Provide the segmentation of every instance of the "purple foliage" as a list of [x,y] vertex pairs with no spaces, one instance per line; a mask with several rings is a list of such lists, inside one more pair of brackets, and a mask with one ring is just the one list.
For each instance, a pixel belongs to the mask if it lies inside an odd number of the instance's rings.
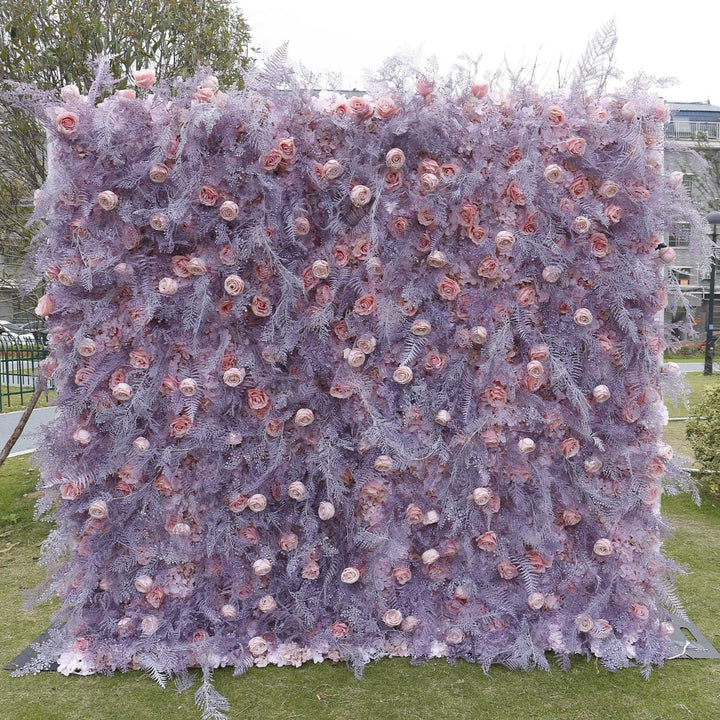
[[664,104],[643,94],[590,98],[579,91],[546,98],[524,87],[497,98],[477,84],[459,97],[437,91],[423,78],[414,92],[316,99],[287,81],[281,91],[260,73],[242,92],[218,93],[212,78],[95,99],[65,92],[64,102],[46,107],[52,167],[36,199],[36,216],[48,223],[35,242],[35,266],[49,281],[37,311],[48,319],[52,352],[45,368],[58,385],[58,418],[45,437],[41,511],[52,508],[56,526],[43,553],[68,623],[51,649],[67,672],[145,667],[159,678],[196,666],[289,664],[343,658],[359,670],[371,659],[389,654],[547,667],[544,653],[597,655],[608,668],[662,662],[667,655],[668,605],[673,605],[672,564],[660,551],[668,529],[658,512],[664,474],[674,490],[686,484],[660,434],[666,415],[661,396],[663,328],[667,250],[656,250],[665,229],[681,218],[700,226],[676,177],[662,176]]

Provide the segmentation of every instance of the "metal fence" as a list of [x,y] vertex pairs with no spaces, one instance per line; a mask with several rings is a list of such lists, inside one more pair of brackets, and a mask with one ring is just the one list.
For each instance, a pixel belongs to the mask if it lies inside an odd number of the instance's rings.
[[[39,363],[48,355],[48,349],[43,343],[33,340],[27,340],[7,335],[0,335],[0,412],[4,411],[12,404],[23,405],[31,396],[35,387],[35,377]],[[18,398],[20,403],[12,403],[12,398]]]

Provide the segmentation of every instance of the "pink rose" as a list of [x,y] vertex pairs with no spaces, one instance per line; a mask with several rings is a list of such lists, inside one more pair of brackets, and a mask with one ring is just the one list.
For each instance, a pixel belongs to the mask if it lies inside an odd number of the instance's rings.
[[362,207],[368,204],[372,198],[372,193],[370,189],[363,185],[355,185],[350,192],[350,200],[353,206],[358,207]]
[[541,378],[544,374],[544,367],[542,363],[538,360],[532,360],[527,364],[526,368],[528,375],[535,378]]
[[589,239],[590,245],[590,252],[594,257],[603,258],[609,254],[610,250],[607,236],[602,233],[596,232],[591,235]]
[[257,657],[265,654],[268,649],[268,645],[266,640],[261,636],[254,636],[248,643],[248,649],[251,655]]
[[514,204],[522,206],[526,205],[526,198],[524,194],[520,189],[516,181],[512,180],[509,184],[507,188],[506,193],[508,197]]
[[460,208],[458,212],[458,223],[463,227],[471,227],[475,222],[477,215],[477,209],[475,205],[469,203],[465,203]]
[[422,553],[421,558],[423,564],[427,565],[431,565],[441,558],[440,553],[436,549],[432,548],[427,550]]
[[88,509],[88,513],[92,518],[97,519],[102,519],[108,516],[108,509],[107,505],[105,501],[101,499],[96,499],[89,505]]
[[134,82],[136,86],[146,89],[152,87],[156,81],[156,73],[151,69],[141,69],[137,71],[134,71],[133,76]]
[[508,399],[506,391],[500,386],[495,384],[488,388],[485,394],[486,399],[489,405],[493,407],[500,407],[506,404]]
[[594,626],[594,622],[591,616],[586,614],[583,614],[576,616],[575,621],[576,626],[580,632],[589,632]]
[[479,549],[488,552],[494,551],[497,547],[498,543],[497,537],[495,533],[491,531],[482,534],[476,539],[476,543]]
[[236,296],[242,293],[245,287],[245,283],[243,279],[235,274],[231,274],[224,279],[224,289],[227,294],[232,296]]
[[517,292],[516,299],[519,307],[528,307],[536,302],[537,296],[535,289],[532,285],[525,285]]
[[153,578],[147,575],[142,574],[137,576],[134,582],[134,586],[137,591],[143,595],[149,592],[152,588],[154,584]]
[[492,493],[489,487],[478,487],[473,490],[472,496],[474,503],[480,507],[487,505],[490,501],[492,497]]
[[555,125],[559,125],[563,123],[565,119],[565,113],[559,106],[553,105],[548,108],[548,117],[551,123]]
[[350,367],[357,368],[361,367],[365,363],[366,355],[361,350],[357,349],[346,350],[347,354],[345,358]]
[[107,190],[100,192],[97,196],[97,200],[98,204],[103,210],[108,211],[115,209],[118,205],[118,196],[112,191]]
[[90,338],[83,338],[78,344],[77,349],[78,353],[83,357],[88,358],[95,354],[97,350],[97,346],[95,342]]
[[238,257],[234,249],[228,243],[219,251],[219,256],[220,260],[223,265],[235,265],[238,261]]
[[559,182],[564,176],[564,171],[562,167],[556,164],[551,164],[546,167],[543,174],[543,179],[547,182],[551,184]]
[[190,278],[190,273],[188,269],[188,264],[190,261],[190,256],[185,255],[172,256],[171,262],[173,274],[181,278]]
[[348,108],[351,114],[358,120],[367,120],[372,116],[373,110],[367,100],[361,97],[353,96],[348,101]]
[[132,447],[138,452],[142,453],[147,452],[150,448],[150,444],[148,440],[144,436],[140,436],[133,440]]
[[159,621],[157,617],[149,615],[144,616],[141,622],[141,629],[142,635],[146,636],[150,636],[154,635],[157,631],[159,627]]
[[267,317],[271,315],[272,311],[270,303],[268,299],[261,296],[255,295],[251,303],[251,312],[257,317]]
[[295,424],[299,427],[305,427],[313,423],[315,418],[314,414],[312,410],[308,408],[300,408],[296,413],[294,419]]
[[174,295],[178,289],[178,285],[177,281],[173,278],[169,277],[164,277],[159,281],[158,286],[158,291],[162,294],[168,296]]
[[262,410],[269,406],[270,400],[268,396],[264,390],[259,388],[254,388],[250,390],[249,389],[247,397],[249,407],[254,410]]
[[293,136],[288,138],[283,138],[278,141],[277,146],[284,160],[288,160],[295,156],[296,152],[296,149]]
[[207,274],[207,268],[206,263],[202,259],[197,257],[193,257],[188,261],[187,266],[187,270],[191,276],[198,277]]
[[301,578],[312,581],[317,579],[320,574],[320,567],[318,563],[314,560],[310,559],[304,565],[301,572]]
[[585,154],[586,148],[586,140],[582,138],[578,137],[570,137],[566,142],[566,147],[568,152],[572,155],[577,156],[581,156]]
[[344,638],[348,634],[350,629],[347,623],[342,621],[335,621],[331,627],[331,634],[334,638],[339,639]]
[[420,319],[414,321],[409,331],[414,335],[420,337],[424,337],[430,334],[432,327],[430,322],[424,319]]
[[416,83],[416,90],[418,94],[427,99],[432,93],[435,85],[433,81],[428,78],[424,77],[420,77]]
[[542,275],[544,280],[549,283],[555,283],[561,277],[562,273],[562,267],[555,265],[551,265],[543,268]]
[[410,568],[401,566],[395,567],[392,571],[392,578],[398,585],[402,586],[409,582],[412,578],[412,573]]
[[375,111],[380,118],[387,119],[394,116],[397,112],[397,106],[393,98],[386,96],[377,100],[375,104]]
[[129,355],[129,362],[132,367],[136,369],[148,369],[152,361],[152,359],[145,350],[132,350]]
[[456,299],[461,292],[461,288],[457,281],[446,276],[437,284],[437,291],[440,298],[451,301]]
[[56,117],[55,126],[59,133],[67,137],[74,137],[77,133],[77,128],[79,120],[79,116],[74,112],[66,110],[61,110]]
[[534,610],[538,610],[542,609],[545,603],[545,597],[542,593],[538,592],[532,592],[528,597],[527,603],[530,608]]
[[374,294],[368,294],[362,296],[355,301],[353,308],[355,313],[359,315],[364,316],[372,314],[376,309],[375,297]]
[[204,185],[200,188],[198,195],[198,199],[201,204],[208,207],[211,207],[215,205],[219,196],[217,190],[210,186]]
[[641,603],[633,603],[630,608],[632,612],[635,617],[644,622],[648,619],[650,614],[647,606]]
[[587,474],[592,474],[597,473],[601,469],[602,465],[602,461],[598,458],[594,456],[584,461],[584,468]]
[[246,374],[244,368],[240,368],[230,367],[223,374],[223,383],[229,387],[237,387],[243,382]]
[[426,259],[427,264],[431,267],[437,269],[443,267],[447,264],[447,257],[442,251],[436,250],[429,254]]
[[293,532],[284,532],[279,536],[278,541],[278,545],[282,551],[289,552],[297,548],[298,544],[298,536]]
[[184,378],[179,385],[179,390],[182,395],[186,397],[191,397],[195,395],[197,391],[197,383],[194,379],[190,378]]
[[439,183],[439,179],[435,174],[427,173],[423,173],[420,178],[420,182],[422,189],[426,192],[430,192],[434,191],[437,187]]
[[94,371],[90,368],[81,368],[75,373],[74,380],[75,384],[81,386],[89,382],[94,375]]
[[570,458],[576,455],[580,450],[580,445],[579,441],[575,438],[570,437],[563,440],[560,446],[561,451],[565,458]]
[[562,513],[561,518],[564,526],[573,526],[578,524],[581,520],[582,516],[578,510],[572,509],[565,509]]
[[609,205],[605,210],[605,214],[611,224],[617,224],[621,219],[623,214],[623,210],[619,206],[613,205]]
[[418,212],[417,217],[418,223],[424,227],[428,227],[434,224],[435,220],[434,214],[431,210],[427,208],[423,208]]
[[321,501],[318,507],[318,516],[321,520],[326,521],[332,519],[335,515],[335,507],[331,502],[327,501]]
[[574,200],[578,200],[587,196],[590,191],[590,186],[587,180],[584,176],[579,176],[572,181],[568,187],[568,191],[570,195]]
[[474,83],[471,87],[471,92],[473,96],[477,99],[482,99],[488,94],[489,90],[489,85],[486,83]]
[[60,492],[61,499],[71,501],[79,498],[83,494],[84,490],[80,484],[71,482],[66,482],[61,485]]
[[456,645],[462,643],[464,636],[463,632],[460,628],[454,627],[450,627],[447,631],[445,635],[445,640],[447,644],[452,645]]

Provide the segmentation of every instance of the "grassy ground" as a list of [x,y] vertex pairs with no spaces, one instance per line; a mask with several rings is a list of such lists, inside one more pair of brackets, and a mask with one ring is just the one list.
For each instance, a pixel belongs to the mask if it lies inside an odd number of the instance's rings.
[[[596,661],[575,660],[569,672],[512,672],[498,666],[486,678],[477,666],[462,662],[454,667],[439,659],[413,668],[407,660],[393,659],[371,664],[360,682],[342,665],[255,669],[236,679],[228,669],[216,673],[216,688],[230,699],[232,720],[404,720],[409,717],[420,720],[502,720],[518,718],[540,720],[712,720],[720,717],[720,661],[671,660],[645,681],[636,668],[610,674]],[[112,676],[64,677],[54,672],[13,679],[7,671],[0,671],[0,717],[15,720],[129,720],[164,717],[174,720],[197,720],[192,691],[179,694],[160,688],[142,673],[132,672]],[[0,471],[0,632],[0,663],[4,664],[27,646],[48,624],[53,608],[45,606],[29,613],[21,610],[22,590],[36,585],[43,576],[36,562],[47,524],[31,522],[35,481],[27,456],[8,460]],[[678,579],[678,591],[690,616],[716,647],[720,647],[720,568],[713,551],[720,546],[720,504],[706,502],[698,509],[686,496],[663,500],[663,514],[675,528],[674,537],[667,544],[667,553],[691,571]],[[690,377],[694,400],[703,385],[720,379]],[[672,429],[685,423],[670,423]]]
[[[8,390],[7,386],[2,386],[2,413],[12,412],[22,410],[26,407],[33,391],[32,387],[24,390],[22,400],[20,395],[11,394],[9,398],[6,394]],[[47,393],[41,394],[36,407],[46,407],[53,404],[56,394],[56,390],[51,390]],[[11,393],[19,392],[19,388],[10,386],[9,391]]]

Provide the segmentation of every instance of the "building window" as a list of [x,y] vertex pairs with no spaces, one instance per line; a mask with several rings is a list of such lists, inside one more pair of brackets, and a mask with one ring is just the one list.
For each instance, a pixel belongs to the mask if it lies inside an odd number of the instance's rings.
[[689,223],[678,223],[674,231],[669,236],[669,245],[672,247],[686,247],[689,245],[690,225]]
[[690,196],[692,196],[692,194],[694,183],[694,175],[689,173],[685,173],[683,177],[683,185],[687,191]]
[[672,267],[671,271],[680,286],[690,286],[691,271],[691,267]]

